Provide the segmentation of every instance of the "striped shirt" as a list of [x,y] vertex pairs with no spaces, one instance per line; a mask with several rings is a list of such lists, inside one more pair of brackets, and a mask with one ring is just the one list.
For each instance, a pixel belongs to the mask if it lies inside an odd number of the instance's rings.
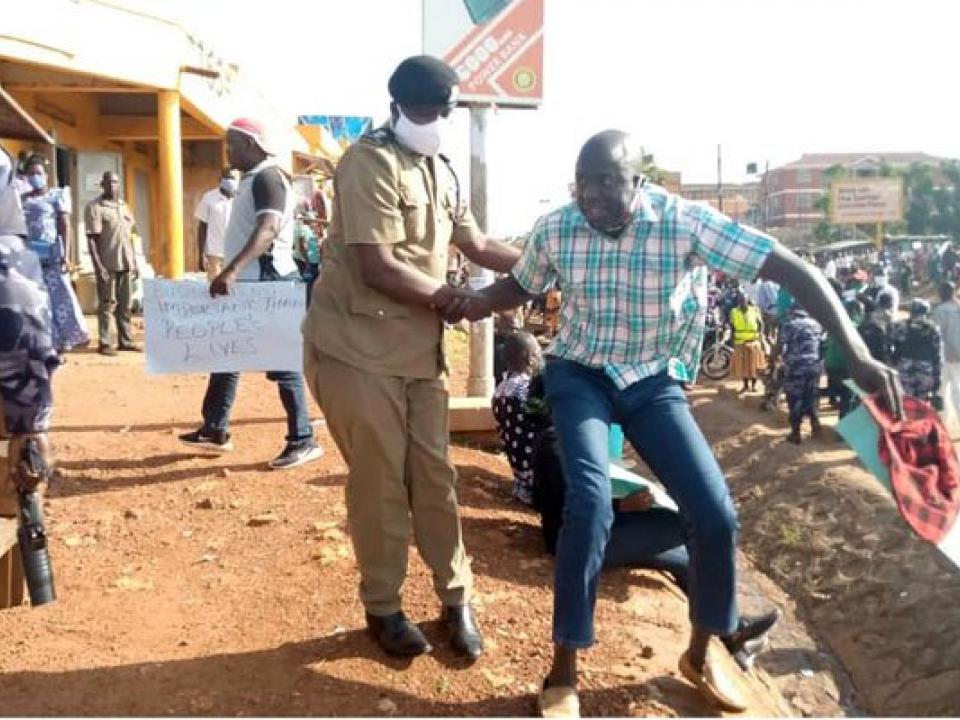
[[558,281],[562,294],[560,329],[548,353],[592,367],[603,368],[620,390],[638,381],[665,371],[680,381],[693,382],[699,361],[707,306],[708,267],[745,280],[753,280],[776,243],[773,237],[739,224],[705,204],[689,202],[658,187],[647,185],[637,193],[632,220],[617,239],[592,229],[574,202],[539,219],[512,273],[519,285],[531,294],[541,294]]

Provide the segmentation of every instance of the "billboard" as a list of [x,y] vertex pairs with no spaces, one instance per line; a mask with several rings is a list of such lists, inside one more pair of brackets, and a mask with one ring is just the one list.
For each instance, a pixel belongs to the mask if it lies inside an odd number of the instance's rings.
[[363,116],[319,115],[299,115],[298,120],[298,125],[317,125],[324,128],[342,147],[346,147],[355,142],[365,133],[373,127],[373,117]]
[[831,223],[836,224],[845,224],[897,222],[903,219],[903,187],[902,178],[885,178],[876,177],[837,181],[831,185]]
[[537,106],[543,97],[543,34],[544,0],[423,0],[423,45],[425,53],[442,58],[456,70],[461,80],[459,100],[463,102],[493,103],[505,106]]

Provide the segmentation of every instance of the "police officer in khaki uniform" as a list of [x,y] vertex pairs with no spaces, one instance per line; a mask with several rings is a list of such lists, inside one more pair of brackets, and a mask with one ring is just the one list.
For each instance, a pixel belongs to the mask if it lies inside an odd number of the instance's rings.
[[456,472],[448,457],[448,395],[442,346],[443,321],[460,319],[473,292],[444,284],[450,243],[477,264],[501,272],[509,271],[520,255],[516,249],[484,237],[461,199],[459,181],[440,150],[442,130],[455,104],[458,78],[451,68],[436,58],[418,55],[402,62],[390,78],[391,122],[365,135],[342,156],[336,174],[334,208],[322,269],[304,325],[305,376],[349,469],[346,497],[351,533],[360,573],[360,593],[370,631],[388,654],[414,656],[431,650],[425,636],[402,614],[400,592],[406,573],[409,536],[412,530],[419,552],[431,569],[452,648],[473,660],[482,654],[483,642],[469,606],[472,576],[463,545],[455,486]]

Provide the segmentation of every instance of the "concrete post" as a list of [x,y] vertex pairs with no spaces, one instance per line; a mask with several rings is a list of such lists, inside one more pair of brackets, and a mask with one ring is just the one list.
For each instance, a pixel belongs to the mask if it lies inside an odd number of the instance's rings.
[[184,270],[183,204],[182,153],[180,97],[177,90],[159,90],[158,95],[158,127],[159,199],[160,241],[162,248],[159,255],[163,260],[162,275],[175,280],[183,276]]
[[[474,105],[470,107],[471,129],[471,157],[470,174],[471,208],[482,232],[489,232],[486,155],[485,151],[488,108]],[[493,320],[489,318],[472,324],[470,333],[469,374],[467,388],[468,395],[472,397],[490,397],[494,392],[493,364]],[[481,287],[492,282],[492,272],[471,264],[471,275],[470,282],[473,287]]]

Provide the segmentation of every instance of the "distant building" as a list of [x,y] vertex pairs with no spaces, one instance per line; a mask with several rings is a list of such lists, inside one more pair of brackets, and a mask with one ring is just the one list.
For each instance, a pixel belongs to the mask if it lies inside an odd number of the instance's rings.
[[740,184],[723,184],[722,189],[722,207],[719,201],[716,183],[684,183],[680,185],[679,194],[687,199],[695,201],[706,202],[712,206],[721,210],[731,218],[743,222],[756,223],[760,197],[760,184],[755,182]]
[[662,186],[671,193],[680,194],[681,190],[681,172],[677,171],[662,171]]
[[818,199],[828,191],[826,170],[841,165],[850,175],[859,176],[877,175],[883,167],[904,168],[916,163],[939,167],[942,158],[919,152],[901,152],[897,153],[806,153],[798,160],[768,171],[759,187],[763,222],[767,228],[811,228],[825,216],[815,207]]

